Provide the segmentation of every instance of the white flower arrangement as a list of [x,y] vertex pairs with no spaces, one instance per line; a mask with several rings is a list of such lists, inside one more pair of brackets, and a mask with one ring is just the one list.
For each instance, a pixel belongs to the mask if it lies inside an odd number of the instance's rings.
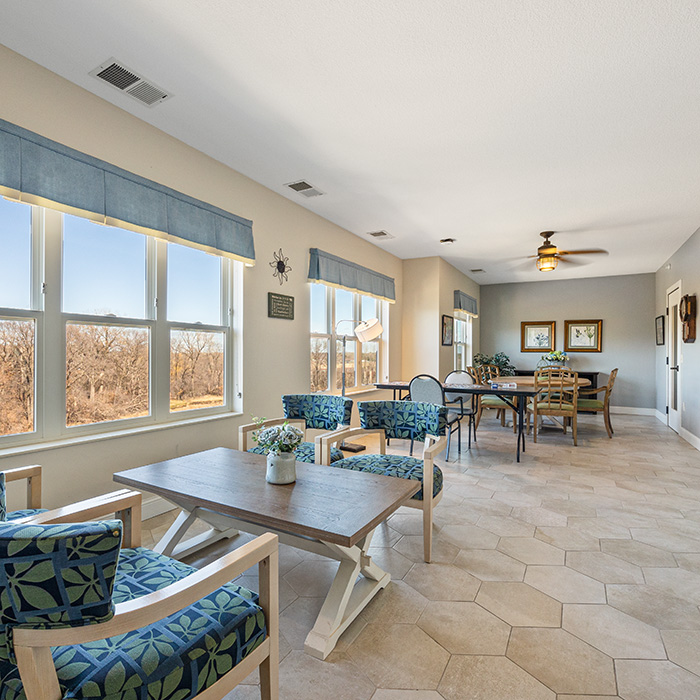
[[[257,431],[252,434],[253,440],[269,454],[277,455],[283,453],[288,453],[292,452],[302,443],[305,434],[298,428],[285,421],[282,425],[266,427],[262,427]],[[264,422],[264,419],[260,419],[255,422]]]

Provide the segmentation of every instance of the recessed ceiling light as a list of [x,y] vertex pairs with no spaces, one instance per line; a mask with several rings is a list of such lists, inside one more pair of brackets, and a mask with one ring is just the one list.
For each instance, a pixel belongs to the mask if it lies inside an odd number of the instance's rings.
[[445,239],[440,239],[440,244],[446,245],[450,245],[456,242],[456,239],[452,238],[443,238]]

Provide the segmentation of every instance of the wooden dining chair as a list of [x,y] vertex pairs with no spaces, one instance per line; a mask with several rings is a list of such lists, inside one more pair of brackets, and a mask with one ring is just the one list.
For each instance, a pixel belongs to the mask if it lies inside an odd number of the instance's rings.
[[[610,397],[616,378],[618,371],[617,367],[610,372],[608,383],[602,387],[594,388],[585,388],[579,389],[578,410],[580,411],[603,412],[605,426],[609,438],[612,438],[614,431],[611,424],[610,417]],[[596,396],[599,392],[604,392],[602,399],[594,398],[588,398]]]
[[574,446],[577,446],[577,434],[578,374],[564,368],[551,368],[536,371],[534,377],[534,388],[540,391],[538,395],[531,400],[527,407],[528,432],[530,432],[530,417],[533,416],[533,441],[537,442],[539,416],[561,417],[563,431],[566,435],[567,427],[567,420],[571,422]]
[[[496,410],[496,416],[500,419],[502,427],[506,425],[506,411],[512,411],[513,417],[513,428],[515,433],[517,430],[517,415],[507,403],[502,398],[492,395],[483,395],[478,398],[477,414],[475,421],[475,429],[478,428],[482,415],[484,409],[491,409]],[[478,376],[478,384],[488,385],[492,381],[500,379],[500,368],[496,365],[484,364],[476,368]]]
[[[42,508],[42,468],[39,464],[14,468],[0,472],[0,521],[7,520],[13,520],[44,512]],[[6,503],[6,484],[20,480],[26,480],[26,508],[9,510]]]

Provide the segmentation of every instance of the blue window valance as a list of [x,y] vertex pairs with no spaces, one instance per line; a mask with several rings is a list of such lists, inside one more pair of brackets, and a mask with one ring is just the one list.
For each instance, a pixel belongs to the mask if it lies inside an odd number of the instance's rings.
[[474,317],[478,317],[478,313],[477,300],[469,295],[459,290],[454,290],[454,308],[455,312],[461,312]]
[[308,280],[318,282],[371,296],[391,302],[395,302],[395,282],[393,278],[315,248],[311,248]]
[[0,119],[0,194],[21,201],[57,209],[82,216],[98,222],[132,229],[140,232],[162,237],[250,263],[255,259],[252,222],[248,220],[63,145]]

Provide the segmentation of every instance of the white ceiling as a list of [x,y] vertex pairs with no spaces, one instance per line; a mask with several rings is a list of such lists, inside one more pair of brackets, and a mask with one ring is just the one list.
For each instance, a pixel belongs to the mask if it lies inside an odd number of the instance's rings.
[[[396,237],[379,245],[403,258],[439,255],[481,283],[585,277],[655,271],[700,225],[700,2],[693,0],[233,0],[122,0],[113,3],[90,0],[2,0],[1,43],[358,235],[384,228]],[[151,110],[87,74],[112,55],[174,95],[172,99]],[[560,265],[554,273],[540,273],[524,257],[535,252],[543,229],[562,231],[553,241],[563,248],[605,248],[610,255],[579,256],[580,265]],[[328,194],[308,201],[283,185],[303,178]],[[445,236],[458,239],[451,247],[438,244]]]

